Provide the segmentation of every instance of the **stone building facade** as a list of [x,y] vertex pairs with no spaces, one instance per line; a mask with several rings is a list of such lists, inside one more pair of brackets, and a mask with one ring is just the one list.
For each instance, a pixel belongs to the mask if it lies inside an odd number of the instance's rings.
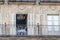
[[[1,5],[0,5],[0,35],[16,35],[16,14],[27,14],[27,35],[60,35],[60,27],[59,26],[60,25],[60,5],[57,5],[60,4],[60,3],[43,3],[41,2],[41,4],[40,5],[33,5],[34,3],[32,3],[32,5],[30,5],[30,2],[29,5],[23,5],[23,4],[22,5],[18,3],[16,4],[12,2],[12,4],[10,3],[9,4],[6,4],[6,1],[5,4],[1,3]],[[52,20],[53,23],[50,23],[51,22],[51,19],[49,23],[49,18],[52,17],[52,19],[54,19],[54,18],[58,20]],[[56,22],[56,25],[54,24],[55,23],[54,21],[58,21]],[[38,27],[38,25],[40,26]],[[52,25],[49,24],[52,24]],[[51,26],[51,27],[48,27]],[[7,24],[5,25],[5,24]],[[57,26],[55,27],[55,26]],[[48,30],[49,30],[49,31]],[[51,31],[52,30],[52,31]]]

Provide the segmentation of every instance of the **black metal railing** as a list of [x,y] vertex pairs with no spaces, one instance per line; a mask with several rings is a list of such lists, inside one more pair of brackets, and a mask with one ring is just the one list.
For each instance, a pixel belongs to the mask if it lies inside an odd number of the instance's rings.
[[41,0],[41,2],[54,2],[52,3],[56,2],[54,3],[60,2],[60,0]]
[[9,2],[36,2],[36,0],[9,0]]
[[[35,30],[37,27],[38,32],[38,36],[43,36],[42,28],[43,29],[45,28],[43,27],[53,26],[51,27],[55,26],[59,26],[60,28],[60,25],[15,25],[13,24],[14,25],[10,24],[0,24],[0,31],[2,31],[2,35],[1,33],[0,36],[8,36],[6,35],[13,36],[11,35],[16,36],[28,36],[28,32],[27,34],[28,30],[27,31],[28,27],[27,29],[28,26],[31,27],[35,27]],[[10,28],[13,27],[13,30],[15,26],[16,28],[16,35],[12,35],[14,34],[10,35]],[[51,33],[50,36],[53,36]],[[56,34],[56,35],[60,35],[60,34]],[[13,33],[15,32],[13,31],[12,29]],[[31,35],[34,36],[36,35]],[[58,33],[60,33],[59,31]],[[34,32],[35,32],[35,31],[34,30]],[[45,34],[44,33],[44,35],[45,35]],[[47,35],[48,35],[48,34],[47,33]]]

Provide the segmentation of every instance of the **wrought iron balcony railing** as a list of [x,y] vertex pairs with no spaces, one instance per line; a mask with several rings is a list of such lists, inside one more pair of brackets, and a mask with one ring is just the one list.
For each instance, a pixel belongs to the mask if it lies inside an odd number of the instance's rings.
[[9,0],[9,2],[36,2],[36,0]]
[[[36,0],[13,0],[9,0],[9,2],[36,2]],[[42,2],[60,2],[60,0],[41,0],[39,1]],[[39,0],[37,0],[38,2]]]
[[[12,36],[12,35],[14,36],[28,36],[28,26],[30,30],[32,30],[34,26],[34,30],[36,29],[37,32],[33,31],[33,32],[37,33],[37,36],[44,36],[45,35],[46,36],[46,35],[49,35],[49,36],[59,36],[60,35],[60,25],[14,25],[14,24],[12,25],[12,24],[6,24],[5,26],[4,24],[0,24],[0,36],[7,36],[8,35],[8,36]],[[12,29],[13,32],[14,34],[14,30],[13,30],[16,27],[15,31],[16,30],[16,35],[14,35],[12,34],[12,35],[10,35],[10,29]],[[53,30],[53,28],[52,31],[51,30],[48,31],[49,28],[48,27],[51,26],[52,28],[55,26],[56,31]],[[35,34],[30,36],[35,36]],[[31,26],[32,28],[30,28]],[[57,27],[58,27],[58,28]],[[51,29],[51,28],[50,29]],[[44,29],[44,30],[43,30]],[[46,29],[47,29],[47,30]],[[46,31],[47,31],[47,32]],[[38,32],[38,33],[37,32]]]
[[54,2],[57,3],[55,2],[60,2],[60,0],[39,0],[42,2]]

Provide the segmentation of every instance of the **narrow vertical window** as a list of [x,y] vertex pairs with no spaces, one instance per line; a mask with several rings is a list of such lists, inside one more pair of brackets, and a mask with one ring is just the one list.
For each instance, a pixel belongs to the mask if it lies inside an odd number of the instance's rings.
[[27,14],[16,14],[16,29],[17,35],[27,35]]
[[53,21],[55,26],[54,27],[54,31],[59,31],[59,27],[58,20],[59,22],[58,17],[59,16],[53,16]]
[[48,23],[48,31],[52,31],[52,16],[48,16],[48,21],[47,19]]

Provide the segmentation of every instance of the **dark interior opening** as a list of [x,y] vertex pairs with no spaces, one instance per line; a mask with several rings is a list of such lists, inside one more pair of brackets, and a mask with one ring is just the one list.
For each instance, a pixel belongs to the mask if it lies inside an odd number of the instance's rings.
[[16,14],[16,22],[17,34],[20,35],[26,35],[27,29],[27,14]]

